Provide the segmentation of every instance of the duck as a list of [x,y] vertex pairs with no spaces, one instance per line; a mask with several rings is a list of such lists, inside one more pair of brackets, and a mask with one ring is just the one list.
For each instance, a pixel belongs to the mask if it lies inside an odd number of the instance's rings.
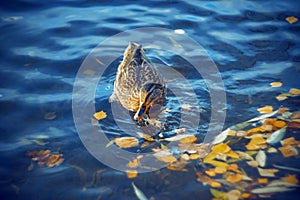
[[142,119],[145,119],[158,116],[166,102],[166,85],[161,74],[159,72],[155,66],[147,57],[141,45],[134,42],[130,42],[124,52],[123,59],[119,65],[117,70],[116,77],[114,81],[114,87],[113,92],[109,99],[110,103],[115,101],[122,105],[124,108],[134,113],[133,119],[138,122],[142,121]]

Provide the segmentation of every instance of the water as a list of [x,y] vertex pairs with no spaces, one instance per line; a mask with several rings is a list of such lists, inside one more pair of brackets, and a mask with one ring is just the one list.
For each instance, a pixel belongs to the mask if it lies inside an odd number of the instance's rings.
[[[124,173],[109,168],[97,161],[86,149],[79,138],[73,122],[72,109],[72,92],[76,74],[84,59],[94,47],[109,37],[126,30],[147,26],[175,29],[184,29],[185,34],[200,43],[217,65],[223,79],[226,90],[227,100],[226,108],[227,114],[225,123],[226,127],[248,119],[257,115],[257,108],[266,105],[277,107],[284,105],[293,110],[299,109],[299,97],[287,103],[276,101],[274,97],[292,87],[299,88],[299,33],[300,23],[290,24],[284,20],[289,16],[300,17],[299,11],[300,5],[297,1],[200,1],[149,1],[145,2],[89,1],[54,1],[48,2],[29,0],[0,2],[1,53],[0,92],[1,119],[0,123],[1,197],[7,199],[136,199],[131,186],[132,180],[128,179]],[[210,198],[209,189],[196,181],[193,165],[191,165],[188,172],[175,172],[164,169],[152,173],[140,174],[134,181],[138,187],[142,189],[148,197],[152,196],[156,199],[197,199],[201,197]],[[210,114],[210,100],[207,89],[203,80],[197,80],[178,56],[159,53],[150,49],[148,53],[151,59],[173,66],[191,81],[200,101],[202,123],[199,130],[207,128]],[[64,154],[65,162],[57,168],[40,168],[36,166],[29,172],[30,158],[26,156],[26,152],[41,149],[50,149]],[[97,109],[110,106],[106,101],[111,93],[114,75],[119,60],[111,66],[104,79],[104,87],[99,86],[96,97]],[[110,127],[106,129],[108,135],[120,134],[109,116],[105,122]],[[176,113],[180,113],[178,102],[170,94],[169,107]],[[268,84],[274,81],[280,81],[285,84],[279,89],[270,88]],[[45,113],[55,112],[56,117],[52,120],[44,119]],[[178,126],[175,116],[169,119],[171,129]],[[46,146],[41,146],[30,141],[35,139],[47,142]],[[285,194],[273,195],[273,199],[282,199]],[[115,49],[115,52],[123,52],[124,49]],[[299,169],[299,163],[291,163]],[[102,173],[95,174],[98,169]],[[296,191],[290,195],[298,195]]]

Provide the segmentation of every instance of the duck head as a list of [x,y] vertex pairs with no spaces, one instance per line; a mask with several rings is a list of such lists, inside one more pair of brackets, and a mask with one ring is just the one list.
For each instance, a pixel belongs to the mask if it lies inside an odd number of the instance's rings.
[[147,83],[142,86],[140,93],[140,105],[138,110],[135,114],[134,116],[134,120],[140,121],[146,115],[157,116],[161,111],[166,101],[166,88],[162,84],[156,83]]

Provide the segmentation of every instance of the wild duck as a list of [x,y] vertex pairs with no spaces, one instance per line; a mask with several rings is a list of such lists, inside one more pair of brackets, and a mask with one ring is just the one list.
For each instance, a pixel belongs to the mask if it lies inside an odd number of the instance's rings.
[[109,97],[109,102],[116,101],[120,103],[123,107],[130,111],[134,112],[134,120],[139,122],[147,116],[155,116],[159,114],[163,105],[165,104],[166,100],[166,89],[164,81],[161,75],[157,70],[153,63],[147,58],[143,49],[142,50],[142,45],[132,42],[130,42],[124,53],[123,59],[118,68],[115,81],[114,82],[114,91],[110,98]]

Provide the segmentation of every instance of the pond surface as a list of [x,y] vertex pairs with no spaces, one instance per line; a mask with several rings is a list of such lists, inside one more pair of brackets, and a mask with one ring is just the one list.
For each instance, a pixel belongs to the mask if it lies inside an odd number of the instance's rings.
[[[300,17],[298,1],[238,1],[128,1],[77,1],[67,0],[57,1],[13,0],[0,3],[1,56],[0,65],[0,148],[1,198],[6,199],[137,199],[131,186],[132,180],[149,198],[160,199],[212,199],[209,188],[198,181],[195,172],[197,162],[187,166],[189,172],[180,172],[163,169],[150,173],[141,173],[134,179],[128,179],[126,173],[109,168],[91,155],[80,139],[73,120],[72,109],[72,93],[76,75],[83,61],[96,46],[110,37],[127,30],[144,27],[159,27],[173,30],[183,29],[186,35],[201,45],[217,66],[223,80],[227,102],[222,112],[226,112],[225,128],[252,118],[258,115],[257,108],[270,104],[275,108],[282,106],[289,107],[292,111],[299,110],[299,97],[287,101],[278,101],[274,98],[281,93],[285,93],[291,88],[299,88],[300,58],[299,22],[291,24],[284,19],[290,16]],[[184,76],[193,89],[199,101],[195,107],[200,108],[201,121],[197,130],[191,130],[203,135],[208,127],[211,113],[211,102],[208,89],[204,80],[195,75],[192,67],[179,55],[154,50],[146,47],[146,52],[151,60],[174,68]],[[95,106],[97,111],[104,110],[109,114],[102,124],[102,128],[110,139],[123,135],[132,135],[132,131],[120,131],[111,117],[110,105],[107,101],[112,92],[115,73],[128,41],[120,41],[121,46],[116,45],[110,53],[117,58],[104,73],[95,92]],[[32,170],[31,158],[26,155],[27,152],[46,149],[63,154],[64,162],[60,165],[52,168],[40,167],[35,163]],[[171,110],[171,114],[167,115],[167,132],[179,128],[180,105],[171,90],[168,97],[167,108]],[[297,198],[298,190],[292,192],[273,195],[271,199],[282,199],[288,194],[292,198]],[[271,88],[269,84],[275,81],[283,82],[283,86],[279,88]],[[300,162],[295,159],[291,165],[296,168],[300,168]],[[180,84],[171,78],[167,80],[178,88]],[[124,119],[123,124],[129,123],[130,119]],[[178,45],[174,39],[173,44]]]

